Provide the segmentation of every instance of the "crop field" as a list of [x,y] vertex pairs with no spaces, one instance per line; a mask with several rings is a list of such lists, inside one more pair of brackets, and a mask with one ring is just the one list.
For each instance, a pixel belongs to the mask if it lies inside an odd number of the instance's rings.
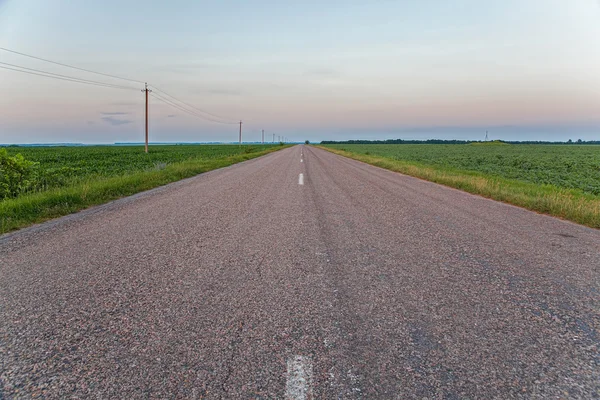
[[192,160],[211,160],[266,150],[274,145],[245,145],[241,147],[237,145],[152,145],[148,154],[144,153],[142,146],[131,146],[31,147],[6,147],[9,156],[20,154],[27,160],[36,162],[34,179],[37,181],[32,190],[36,191],[59,187],[86,180],[120,176],[138,172],[164,169],[167,165]]
[[93,146],[71,147],[12,147],[0,148],[0,234],[38,222],[75,212],[91,206],[103,203],[212,170],[257,157],[285,147],[280,145],[155,145],[150,147],[150,152],[146,154],[141,146]]
[[544,185],[551,185],[561,188],[580,190],[584,193],[600,196],[600,146],[590,145],[550,145],[466,144],[462,145],[412,144],[377,144],[355,145],[340,144],[324,146],[350,152],[383,157],[439,167],[451,170],[474,171],[487,175]]

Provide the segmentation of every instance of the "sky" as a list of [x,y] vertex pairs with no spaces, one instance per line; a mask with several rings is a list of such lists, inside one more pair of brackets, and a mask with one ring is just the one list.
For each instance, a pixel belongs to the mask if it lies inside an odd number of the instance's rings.
[[[487,130],[491,139],[516,140],[600,140],[600,0],[512,0],[494,1],[468,0],[307,0],[300,2],[265,0],[243,1],[142,1],[0,0],[0,47],[96,71],[146,82],[184,102],[233,122],[229,124],[215,123],[187,114],[150,96],[150,141],[162,142],[237,141],[239,126],[234,123],[242,119],[244,141],[260,141],[262,128],[268,140],[281,135],[293,141],[363,139],[484,139]],[[10,64],[91,80],[126,86],[136,90],[98,87],[42,77],[0,68],[0,143],[104,143],[144,141],[144,96],[141,83],[119,80],[54,65],[0,50],[0,67]]]

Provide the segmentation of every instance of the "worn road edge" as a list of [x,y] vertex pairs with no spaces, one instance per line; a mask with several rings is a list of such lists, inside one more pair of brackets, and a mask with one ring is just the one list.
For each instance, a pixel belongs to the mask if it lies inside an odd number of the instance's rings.
[[201,176],[205,176],[240,165],[253,162],[259,159],[272,154],[289,147],[283,147],[251,159],[239,162],[220,168],[218,168],[160,186],[131,195],[114,200],[98,205],[93,206],[62,216],[30,225],[26,227],[2,234],[0,234],[0,244],[8,242],[18,237],[18,236],[45,231],[55,227],[68,224],[91,215],[114,209],[137,200],[158,194],[186,184],[191,181]]
[[[472,175],[461,175],[459,171],[445,171],[437,169],[433,166],[422,166],[399,160],[384,157],[362,154],[319,146],[313,146],[320,149],[373,166],[466,192],[475,195],[509,204],[541,214],[551,216],[595,229],[600,229],[600,198],[596,199],[591,196],[577,195],[566,189],[552,188],[531,183],[492,177],[477,173]],[[533,189],[548,192],[534,196],[529,193]]]

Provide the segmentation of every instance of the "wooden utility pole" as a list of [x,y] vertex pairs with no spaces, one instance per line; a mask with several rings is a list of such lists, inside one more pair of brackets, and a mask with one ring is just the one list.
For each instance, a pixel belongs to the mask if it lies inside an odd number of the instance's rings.
[[148,86],[146,82],[145,84],[145,89],[141,91],[146,93],[145,94],[145,153],[148,153],[148,112],[149,106],[148,108],[149,98],[149,93],[153,91],[148,89]]
[[242,142],[242,122],[240,119],[239,126],[239,143],[241,146]]
[[275,134],[273,132],[273,144],[275,139]]
[[264,128],[262,131],[262,144],[264,144]]

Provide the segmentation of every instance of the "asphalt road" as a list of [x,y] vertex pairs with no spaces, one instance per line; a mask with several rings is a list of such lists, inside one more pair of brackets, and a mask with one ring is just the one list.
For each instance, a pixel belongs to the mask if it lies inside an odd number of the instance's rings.
[[448,398],[600,398],[599,332],[600,328],[600,231],[587,228],[356,162],[308,146],[298,146],[2,237],[0,241],[0,398],[232,398],[352,399],[369,398]]

